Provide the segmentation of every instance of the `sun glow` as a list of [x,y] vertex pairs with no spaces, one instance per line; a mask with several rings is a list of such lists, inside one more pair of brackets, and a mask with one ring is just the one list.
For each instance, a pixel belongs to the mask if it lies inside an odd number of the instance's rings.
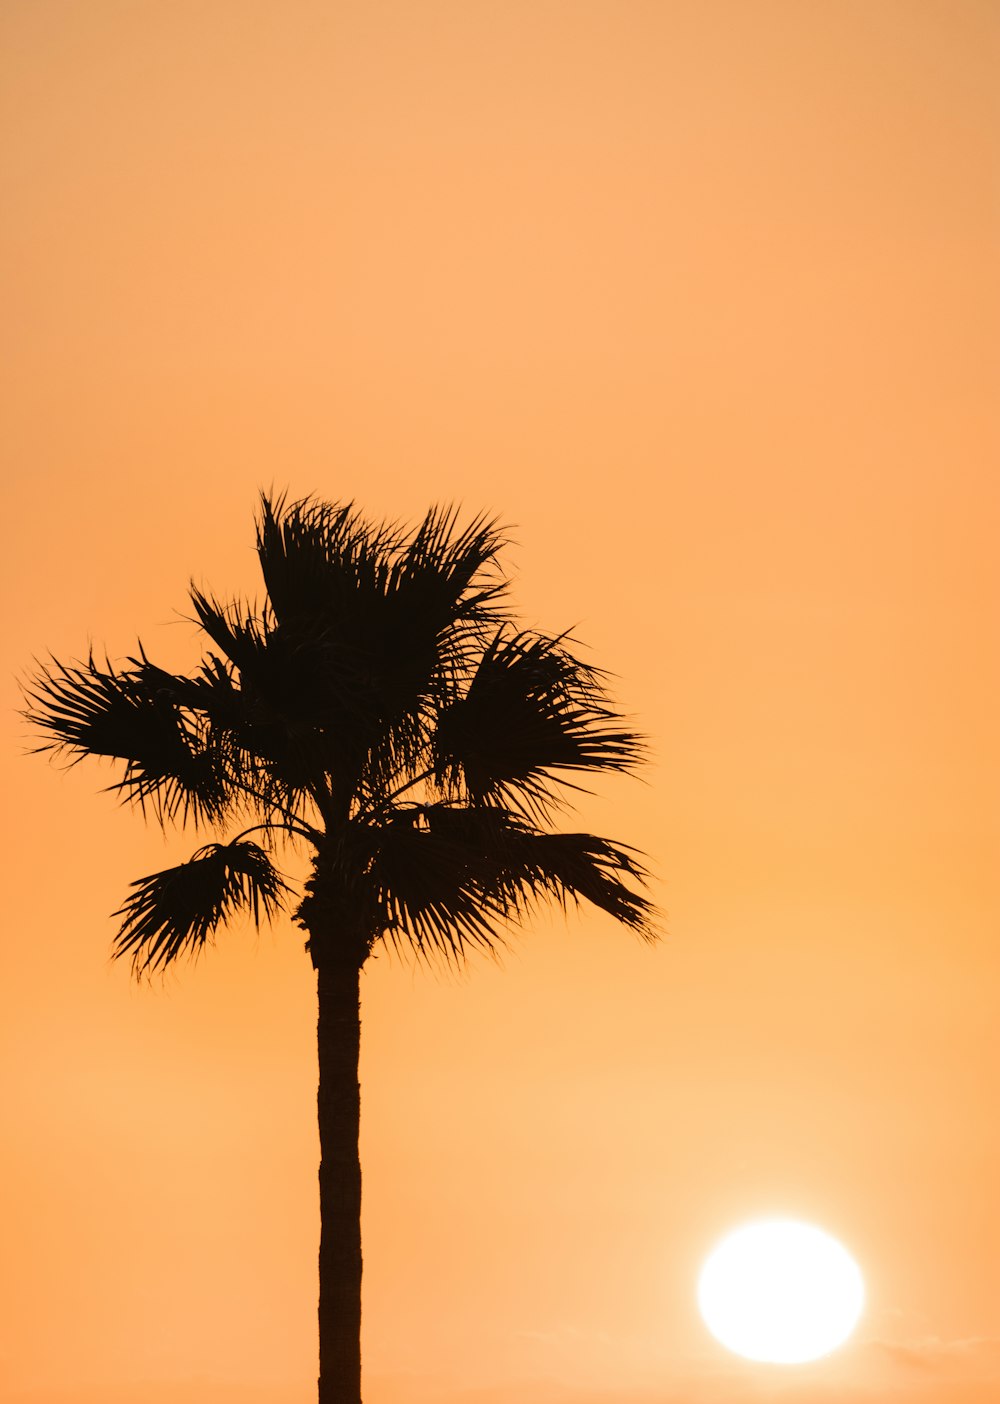
[[793,1365],[816,1359],[840,1346],[854,1330],[864,1305],[864,1284],[859,1268],[845,1248],[827,1233],[808,1224],[787,1220],[753,1222],[732,1232],[717,1245],[703,1265],[698,1284],[698,1300],[702,1317],[713,1336],[729,1350],[750,1360]]

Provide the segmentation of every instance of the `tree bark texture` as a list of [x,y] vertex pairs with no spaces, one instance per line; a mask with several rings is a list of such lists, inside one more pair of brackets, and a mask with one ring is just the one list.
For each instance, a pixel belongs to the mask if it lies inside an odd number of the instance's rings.
[[352,962],[327,961],[321,961],[317,972],[319,1077],[318,1114],[320,1144],[319,1355],[318,1404],[361,1404],[361,1172],[359,1150],[360,1108],[359,1067],[360,1029],[360,969]]

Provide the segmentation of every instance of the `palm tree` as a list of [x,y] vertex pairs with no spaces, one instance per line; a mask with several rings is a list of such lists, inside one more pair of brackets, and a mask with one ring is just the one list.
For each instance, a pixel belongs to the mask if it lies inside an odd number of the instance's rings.
[[567,636],[550,637],[513,626],[497,556],[505,541],[495,522],[480,517],[461,529],[455,511],[433,508],[414,530],[370,522],[347,505],[261,496],[255,539],[266,592],[265,604],[222,603],[193,586],[190,599],[209,648],[192,676],[176,675],[151,662],[141,644],[124,665],[49,662],[26,684],[27,718],[46,735],[39,749],[124,763],[113,789],[164,824],[185,823],[216,833],[185,862],[135,881],[122,908],[113,955],[130,958],[136,976],[150,975],[211,943],[218,928],[240,911],[271,918],[291,899],[292,887],[273,862],[281,843],[308,848],[310,872],[293,912],[317,975],[321,1230],[319,1256],[319,1404],[360,1404],[361,1243],[358,1080],[360,973],[379,942],[461,962],[476,947],[495,950],[506,928],[544,899],[591,902],[646,939],[655,938],[653,906],[640,890],[646,876],[634,851],[590,834],[552,831],[551,823],[580,773],[630,771],[641,757],[641,741],[608,701],[603,674],[578,659]]

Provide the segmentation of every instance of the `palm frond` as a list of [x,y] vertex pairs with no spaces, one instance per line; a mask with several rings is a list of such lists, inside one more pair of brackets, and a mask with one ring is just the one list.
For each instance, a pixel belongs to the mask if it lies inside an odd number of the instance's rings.
[[182,955],[195,955],[209,942],[220,925],[242,910],[250,913],[259,928],[261,911],[270,919],[281,907],[286,884],[261,846],[239,839],[229,844],[212,843],[201,848],[186,862],[133,882],[131,895],[115,914],[124,918],[112,952],[117,959],[129,955],[135,975],[160,970]]
[[463,529],[459,529],[457,509],[433,508],[399,549],[387,578],[384,602],[380,606],[379,652],[373,663],[382,683],[383,704],[388,722],[384,737],[393,763],[404,771],[426,765],[428,745],[441,708],[459,696],[488,637],[506,617],[503,600],[509,584],[497,567],[497,556],[505,540],[495,521],[481,515]]
[[69,755],[71,765],[91,755],[125,762],[124,777],[110,787],[144,809],[148,803],[161,821],[192,818],[197,822],[218,820],[230,804],[223,760],[208,731],[185,712],[179,696],[186,681],[154,668],[145,660],[129,660],[133,667],[117,671],[107,660],[103,669],[97,665],[91,652],[84,664],[65,665],[54,659],[24,688],[29,707],[23,715],[48,738],[38,749]]
[[505,932],[544,901],[553,899],[564,906],[586,900],[648,940],[656,939],[654,905],[638,890],[648,876],[632,850],[588,834],[552,834],[535,829],[515,814],[493,807],[465,807],[442,804],[400,809],[374,833],[368,875],[383,937],[399,947],[409,945],[423,956],[439,955],[459,961],[474,947],[493,949],[504,944]]
[[[204,761],[212,760],[215,772],[226,793],[229,814],[302,816],[310,783],[324,765],[311,730],[290,723],[275,707],[264,704],[252,684],[238,687],[236,666],[209,652],[194,677],[173,675],[151,663],[143,651],[140,658],[128,660],[144,687],[183,709],[191,735],[196,736]],[[262,640],[258,661],[263,663],[269,645]],[[280,673],[273,658],[267,666]]]
[[[450,960],[462,959],[472,947],[489,950],[502,945],[507,903],[491,887],[497,863],[489,850],[487,832],[449,831],[444,823],[432,828],[425,808],[416,806],[398,812],[372,832],[372,853],[368,871],[372,908],[378,915],[376,929],[397,948],[410,947],[423,957],[438,955]],[[491,836],[495,826],[487,815],[483,817]]]
[[649,875],[635,850],[586,833],[537,833],[524,840],[520,873],[514,880],[521,898],[556,898],[564,907],[571,901],[577,904],[583,899],[602,910],[649,942],[658,939],[655,904],[629,884],[646,885]]
[[234,602],[224,605],[202,591],[192,583],[189,592],[195,611],[195,620],[223,653],[241,672],[252,675],[258,666],[267,646],[269,632],[266,621],[262,619],[247,605]]
[[389,594],[406,601],[407,623],[430,631],[442,643],[448,642],[447,632],[460,624],[477,628],[496,625],[506,614],[501,604],[509,583],[497,565],[498,555],[508,541],[497,520],[481,513],[460,531],[458,509],[437,507],[430,510],[399,552],[389,579]]
[[435,734],[435,768],[440,785],[454,793],[465,793],[473,803],[496,803],[521,809],[530,817],[544,818],[554,800],[553,783],[570,784],[566,772],[631,771],[643,754],[642,738],[623,725],[623,718],[608,702],[602,674],[569,653],[564,640],[523,631],[512,635],[500,630],[485,649],[465,694],[442,710]]
[[334,627],[351,613],[352,603],[364,605],[362,597],[384,592],[390,561],[402,537],[399,529],[390,524],[369,524],[351,504],[327,503],[307,499],[287,505],[283,497],[273,499],[262,492],[257,527],[257,551],[269,600],[279,625],[298,625],[321,617]]

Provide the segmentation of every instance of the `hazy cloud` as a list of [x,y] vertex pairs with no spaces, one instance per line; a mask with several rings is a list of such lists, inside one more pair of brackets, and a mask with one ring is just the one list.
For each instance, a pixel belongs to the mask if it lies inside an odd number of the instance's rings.
[[879,1340],[871,1343],[871,1348],[880,1352],[895,1364],[916,1371],[980,1376],[992,1380],[1000,1380],[1000,1337],[982,1336],[946,1339],[932,1334],[910,1340]]

